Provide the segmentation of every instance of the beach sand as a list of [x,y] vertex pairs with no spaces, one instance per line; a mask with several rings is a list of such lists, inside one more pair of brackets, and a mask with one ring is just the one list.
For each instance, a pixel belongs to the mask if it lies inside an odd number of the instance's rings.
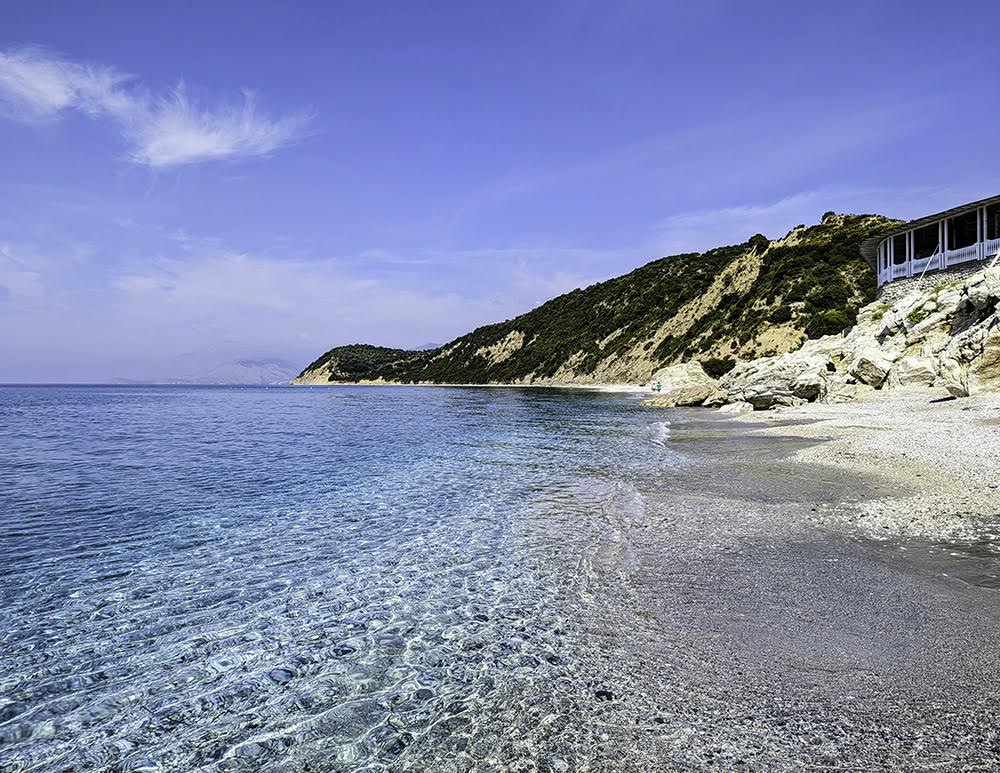
[[796,451],[791,461],[831,465],[847,472],[874,475],[897,484],[902,492],[877,497],[851,508],[818,507],[815,520],[833,523],[847,518],[851,525],[876,538],[903,536],[931,538],[965,538],[1000,519],[1000,394],[986,393],[963,399],[949,399],[945,390],[922,390],[875,392],[862,402],[832,405],[810,404],[774,413],[757,413],[741,416],[739,421],[757,427],[756,433],[825,441]]

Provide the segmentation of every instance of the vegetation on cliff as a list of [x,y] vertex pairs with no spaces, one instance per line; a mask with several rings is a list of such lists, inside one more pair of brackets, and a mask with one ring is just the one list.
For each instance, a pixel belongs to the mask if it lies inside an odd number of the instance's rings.
[[897,223],[878,215],[841,215],[826,213],[819,225],[797,227],[779,241],[756,235],[743,244],[661,258],[627,274],[561,295],[514,319],[481,327],[435,350],[417,352],[362,345],[333,348],[304,370],[299,380],[340,382],[379,379],[408,383],[569,383],[645,381],[658,368],[681,360],[700,359],[714,372],[726,372],[736,360],[794,350],[806,339],[838,331],[853,324],[859,308],[873,299],[875,284],[871,268],[857,255],[860,241]]
[[403,350],[365,344],[353,344],[334,348],[324,353],[305,368],[299,376],[300,380],[311,374],[313,381],[353,382],[379,378],[376,374],[386,367],[407,362],[425,360],[429,352]]

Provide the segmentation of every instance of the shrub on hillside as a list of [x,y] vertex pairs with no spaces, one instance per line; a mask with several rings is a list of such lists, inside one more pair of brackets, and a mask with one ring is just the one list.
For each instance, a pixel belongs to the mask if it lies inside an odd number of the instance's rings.
[[770,316],[770,321],[776,324],[782,324],[791,321],[793,315],[791,308],[788,304],[783,304],[773,311]]
[[807,295],[807,300],[819,309],[834,309],[841,308],[846,305],[850,297],[850,290],[840,281],[825,282],[813,290]]
[[701,364],[706,373],[716,379],[720,378],[732,370],[736,364],[736,360],[730,356],[725,358],[707,358],[700,361]]
[[853,321],[844,310],[835,309],[822,311],[812,316],[806,327],[805,332],[809,338],[818,338],[828,335],[839,334],[853,325]]

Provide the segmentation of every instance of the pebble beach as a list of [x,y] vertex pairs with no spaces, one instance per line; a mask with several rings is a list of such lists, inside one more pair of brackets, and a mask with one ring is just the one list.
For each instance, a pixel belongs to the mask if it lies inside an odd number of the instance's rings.
[[763,436],[790,436],[818,442],[796,452],[793,461],[831,465],[846,472],[880,476],[898,485],[898,491],[888,496],[877,496],[847,511],[842,508],[818,508],[816,520],[848,524],[875,538],[905,536],[931,538],[965,538],[1000,520],[1000,393],[983,393],[960,399],[950,398],[944,390],[913,389],[871,393],[863,401],[833,405],[811,404],[774,412],[749,414],[739,417]]

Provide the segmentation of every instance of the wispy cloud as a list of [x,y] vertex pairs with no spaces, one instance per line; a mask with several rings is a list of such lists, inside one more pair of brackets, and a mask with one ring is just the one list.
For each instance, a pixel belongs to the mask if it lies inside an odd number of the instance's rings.
[[[306,259],[235,250],[212,238],[150,230],[156,233],[137,246],[95,251],[88,245],[53,237],[46,242],[0,242],[0,328],[24,332],[0,340],[0,381],[64,379],[102,380],[112,376],[144,377],[164,373],[170,358],[206,347],[212,350],[206,368],[228,358],[281,356],[301,366],[332,345],[361,341],[409,347],[428,341],[446,341],[479,325],[516,316],[549,296],[588,281],[534,266],[529,257],[540,251],[465,251],[462,257],[502,253],[510,259],[504,270],[490,269],[491,283],[462,288],[446,281],[419,283],[402,262],[374,265],[372,254],[390,255],[385,250],[367,250],[362,254]],[[434,265],[459,265],[457,256],[437,253]]]
[[824,190],[799,192],[776,201],[738,204],[732,206],[676,213],[662,220],[657,226],[659,251],[666,255],[694,251],[702,251],[718,245],[740,243],[756,233],[762,233],[772,238],[782,236],[798,223],[816,223],[824,210],[838,208],[848,201],[855,202],[859,197],[857,192]]
[[0,52],[0,106],[8,117],[28,123],[53,121],[66,111],[75,110],[94,118],[108,118],[118,129],[129,146],[128,158],[134,162],[154,169],[217,159],[265,156],[301,137],[311,118],[304,112],[274,119],[259,112],[253,92],[244,90],[240,99],[211,105],[201,105],[190,99],[183,82],[162,95],[152,93],[133,78],[110,67],[72,62],[34,48]]
[[126,115],[123,124],[133,145],[132,160],[153,167],[163,167],[210,159],[245,156],[264,156],[288,144],[302,133],[308,121],[306,116],[296,115],[275,120],[261,115],[256,110],[254,93],[244,91],[242,102],[203,108],[191,103],[182,84],[165,97],[145,101]]
[[32,268],[28,262],[15,255],[10,245],[0,243],[0,305],[15,306],[22,307],[37,304],[42,295],[41,279],[42,275],[36,270]]

